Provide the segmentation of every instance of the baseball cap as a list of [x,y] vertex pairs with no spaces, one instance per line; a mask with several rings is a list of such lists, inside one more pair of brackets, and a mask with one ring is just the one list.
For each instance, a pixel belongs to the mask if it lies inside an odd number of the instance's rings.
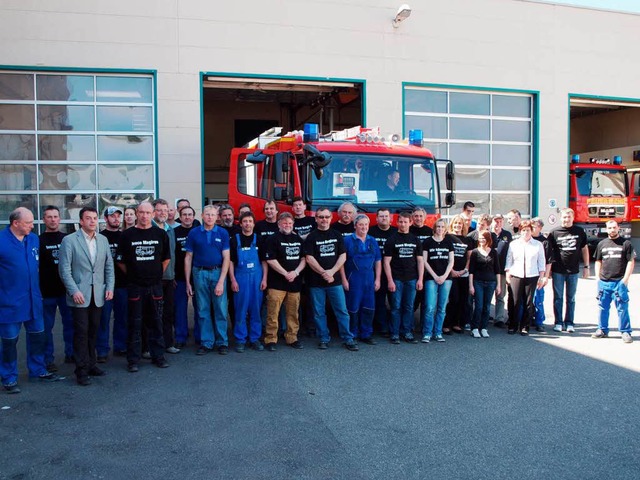
[[123,214],[123,212],[119,207],[115,206],[110,206],[105,209],[104,215],[106,216],[111,215],[117,212],[118,212],[121,214]]

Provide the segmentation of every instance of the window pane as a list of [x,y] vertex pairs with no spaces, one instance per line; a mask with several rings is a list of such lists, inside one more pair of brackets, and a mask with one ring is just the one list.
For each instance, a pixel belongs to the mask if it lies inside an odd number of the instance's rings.
[[480,168],[456,168],[455,185],[456,190],[489,190],[490,186],[490,177],[488,169]]
[[455,215],[462,211],[463,206],[465,202],[470,201],[474,203],[476,209],[474,215],[478,215],[482,213],[487,213],[489,209],[489,193],[458,193],[456,196],[457,203],[449,210],[450,215]]
[[40,165],[39,170],[40,190],[73,190],[77,189],[84,190],[96,189],[96,169],[95,165]]
[[530,166],[531,162],[531,147],[527,145],[497,145],[493,144],[493,153],[492,164],[498,166]]
[[38,137],[39,143],[39,154],[40,160],[75,161],[95,161],[95,137],[87,135],[43,135]]
[[81,194],[40,194],[40,207],[42,211],[47,205],[57,206],[60,210],[60,215],[62,220],[70,220],[77,223],[79,219],[79,213],[82,208],[87,207],[96,207],[96,195],[92,193],[85,193]]
[[493,140],[498,141],[514,141],[529,142],[531,139],[530,127],[531,123],[529,122],[498,120],[493,120]]
[[489,165],[490,161],[490,148],[489,144],[466,144],[450,143],[451,157],[449,158],[457,164],[486,165]]
[[438,91],[416,90],[407,89],[405,92],[405,111],[443,113],[447,113],[447,92]]
[[530,195],[526,194],[494,194],[492,197],[492,207],[491,214],[500,213],[505,214],[512,209],[518,209],[524,217],[530,215]]
[[70,131],[93,131],[95,123],[94,120],[94,108],[91,106],[75,106],[53,105],[40,105],[38,108],[38,130],[45,130]]
[[492,190],[529,190],[530,186],[530,170],[493,170],[492,179]]
[[424,142],[424,146],[430,150],[436,158],[441,159],[449,159],[448,150],[448,144],[443,142],[444,143],[428,142]]
[[92,76],[53,75],[37,75],[36,79],[37,89],[37,99],[41,101],[84,101],[89,102],[94,100],[94,82]]
[[97,92],[97,96],[96,100],[99,102],[115,102],[138,103],[152,103],[152,82],[151,78],[128,77],[112,77],[98,76],[96,80]]
[[128,132],[132,131],[141,132],[153,132],[152,113],[151,107],[128,107],[98,107],[97,115],[98,121],[98,131],[121,131]]
[[0,73],[0,99],[11,100],[34,100],[33,83],[33,74],[7,73]]
[[435,117],[413,116],[410,115],[405,117],[405,127],[407,134],[410,130],[417,129],[421,129],[425,139],[432,138],[447,138],[447,119],[443,117]]
[[98,136],[98,160],[109,161],[153,160],[153,144],[152,137],[134,136]]
[[24,161],[29,160],[35,160],[36,153],[35,148],[35,135],[3,134],[5,135],[0,135],[0,160],[20,160]]
[[35,190],[37,187],[35,170],[35,166],[11,165],[0,165],[0,190],[16,191],[17,190]]
[[497,95],[493,95],[493,115],[497,116],[520,117],[531,118],[531,97]]
[[0,104],[0,130],[35,130],[34,113],[34,105]]
[[0,220],[4,221],[8,221],[9,216],[12,211],[19,207],[24,207],[32,211],[35,216],[36,208],[36,194],[2,194],[0,197]]
[[99,179],[98,190],[105,190],[124,189],[129,190],[154,190],[154,185],[153,170],[154,168],[152,164],[144,165],[103,165],[99,166]]
[[490,115],[490,95],[484,94],[450,92],[450,114],[457,114]]
[[451,118],[450,123],[451,133],[450,138],[469,140],[490,140],[490,121],[486,120],[461,118]]
[[122,208],[129,206],[135,206],[144,201],[148,201],[154,198],[152,193],[136,193],[130,192],[128,193],[121,193],[99,194],[99,212],[103,212],[109,206],[118,206]]

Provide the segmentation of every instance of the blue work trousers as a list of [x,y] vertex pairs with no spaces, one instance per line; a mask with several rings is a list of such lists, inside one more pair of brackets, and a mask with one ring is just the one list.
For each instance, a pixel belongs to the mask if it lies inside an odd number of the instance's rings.
[[[219,297],[215,293],[215,289],[220,277],[221,269],[211,270],[202,269],[197,267],[193,269],[193,277],[198,309],[201,341],[201,345],[210,349],[221,346],[228,346],[228,341],[227,330],[228,326],[227,317],[228,310],[226,290],[226,280],[223,284],[223,292]],[[212,308],[214,317],[212,318]]]
[[53,329],[55,324],[56,312],[59,308],[63,329],[64,353],[66,357],[73,358],[73,321],[71,311],[66,302],[66,295],[61,295],[63,296],[43,298],[43,316],[45,337],[46,339],[44,354],[45,358],[45,363],[49,364],[54,362],[54,350]]
[[406,281],[394,280],[396,291],[392,292],[391,315],[391,324],[390,333],[392,337],[397,337],[412,334],[414,322],[414,305],[416,294],[416,280],[410,280]]
[[[555,321],[555,325],[563,325],[565,326],[574,324],[575,300],[579,274],[570,274],[552,273],[553,293],[554,298],[553,303]],[[562,313],[564,300],[565,288],[566,286],[566,310],[564,316],[564,323]]]
[[632,333],[630,322],[630,318],[628,310],[629,300],[629,292],[628,288],[621,280],[617,281],[608,281],[598,280],[598,294],[597,298],[600,311],[599,318],[599,327],[604,333],[609,333],[609,313],[611,301],[614,301],[618,313],[619,321],[619,331],[622,333]]
[[[261,313],[263,294],[260,288],[262,277],[262,271],[260,267],[254,270],[236,270],[235,275],[239,287],[239,291],[234,293],[233,298],[235,309],[234,336],[237,343],[243,344],[247,342],[247,335],[251,343],[257,342],[260,338],[262,331],[262,324]],[[249,333],[247,330],[247,316],[249,324]]]
[[20,330],[23,324],[27,334],[27,364],[30,377],[36,377],[47,374],[46,365],[44,358],[44,352],[46,337],[44,331],[44,327],[42,317],[25,322],[7,323],[0,323],[0,377],[3,385],[8,385],[15,384],[18,379],[17,344]]
[[346,308],[346,301],[344,291],[341,285],[330,287],[310,287],[310,294],[313,307],[317,333],[320,342],[329,343],[331,338],[327,324],[326,307],[327,298],[336,316],[340,338],[345,342],[349,342],[353,340],[353,335],[350,330],[350,318]]
[[544,304],[545,292],[544,288],[539,288],[541,289],[536,289],[534,296],[535,320],[535,326],[540,326],[544,324],[546,317],[545,318]]
[[368,271],[352,271],[348,279],[349,283],[349,291],[345,292],[346,298],[346,307],[351,319],[350,324],[350,329],[354,337],[358,337],[363,339],[371,337],[373,330],[373,320],[376,303],[375,294],[375,287],[374,283],[375,279],[374,273],[370,270]]
[[450,289],[452,284],[452,280],[445,280],[443,284],[439,284],[434,280],[427,280],[425,283],[425,316],[423,320],[423,336],[442,336],[442,331]]
[[102,308],[100,324],[97,334],[96,346],[97,357],[107,357],[110,351],[110,342],[109,344],[111,313],[114,312],[114,318],[112,331],[113,343],[113,350],[117,352],[123,352],[127,350],[128,321],[127,320],[128,313],[127,309],[128,303],[127,288],[116,288],[114,292],[114,299],[105,302]]

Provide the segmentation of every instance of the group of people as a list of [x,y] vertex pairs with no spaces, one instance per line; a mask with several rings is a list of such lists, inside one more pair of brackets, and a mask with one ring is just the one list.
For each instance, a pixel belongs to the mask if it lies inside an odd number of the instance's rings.
[[[573,210],[561,210],[561,225],[544,237],[541,219],[523,220],[516,209],[507,214],[508,229],[501,214],[473,219],[475,207],[470,201],[448,222],[439,218],[432,227],[425,224],[427,213],[421,208],[397,214],[397,228],[391,225],[391,212],[383,207],[377,211],[375,226],[348,201],[339,206],[336,223],[329,208],[318,207],[314,217],[307,216],[304,199],[295,197],[291,212],[278,213],[276,202],[265,201],[262,220],[258,222],[249,205],[241,205],[237,217],[231,205],[205,205],[200,223],[187,199],[180,199],[174,209],[163,198],[124,209],[112,206],[103,211],[105,229],[98,231],[99,215],[95,208],[84,207],[79,216],[80,230],[67,236],[60,232],[60,211],[54,206],[44,208],[45,231],[38,237],[32,233],[34,217],[25,207],[11,213],[9,227],[0,232],[0,332],[2,355],[0,373],[5,391],[19,393],[16,342],[22,324],[27,332],[29,375],[45,381],[58,380],[52,331],[57,310],[62,318],[65,363],[74,363],[77,384],[91,385],[91,378],[107,374],[98,364],[106,363],[110,354],[126,356],[128,372],[137,372],[144,357],[161,369],[169,366],[165,354],[179,354],[189,338],[188,303],[192,299],[194,312],[193,336],[197,355],[229,353],[229,331],[237,353],[247,349],[276,351],[280,334],[288,346],[301,350],[300,329],[317,338],[319,349],[328,349],[334,329],[347,350],[357,351],[359,342],[375,346],[374,332],[393,343],[445,342],[445,335],[467,331],[475,338],[489,338],[490,306],[495,296],[493,325],[524,336],[533,328],[544,332],[544,286],[552,278],[555,331],[574,332],[575,299],[581,259],[584,278],[589,275],[589,253],[584,230],[573,224]],[[607,338],[610,303],[615,300],[624,343],[632,342],[628,308],[628,284],[636,256],[629,241],[621,238],[615,220],[607,223],[608,238],[600,242],[594,255],[600,311],[599,326],[592,338]]]

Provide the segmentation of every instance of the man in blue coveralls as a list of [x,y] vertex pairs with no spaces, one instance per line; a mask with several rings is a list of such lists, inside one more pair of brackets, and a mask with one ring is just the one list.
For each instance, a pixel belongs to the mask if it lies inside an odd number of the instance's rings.
[[[218,215],[216,207],[212,205],[206,205],[202,212],[203,225],[190,231],[185,244],[185,276],[187,292],[190,296],[196,295],[199,316],[201,337],[201,344],[197,351],[197,355],[205,355],[216,347],[220,355],[228,355],[226,277],[229,269],[230,257],[229,235],[222,227],[215,225]],[[194,287],[191,284],[192,270]],[[210,315],[213,307],[214,318]]]
[[27,331],[28,354],[27,363],[30,377],[48,381],[55,381],[59,379],[57,375],[47,371],[44,358],[45,339],[41,292],[39,285],[38,265],[39,261],[39,238],[32,233],[34,218],[32,212],[22,206],[11,212],[9,219],[10,225],[0,232],[0,370],[0,375],[4,389],[9,393],[20,393],[18,385],[17,342],[22,323]]
[[375,293],[380,287],[381,263],[381,253],[377,241],[368,234],[370,220],[366,215],[357,215],[354,222],[356,232],[344,237],[346,256],[346,261],[341,271],[342,283],[346,293],[346,304],[350,319],[350,329],[355,338],[359,338],[365,343],[374,346],[377,342],[372,338],[373,330],[373,321],[375,309]]
[[[261,308],[262,304],[262,291],[266,289],[267,279],[267,266],[262,264],[259,257],[257,241],[257,236],[254,232],[255,218],[252,212],[245,212],[240,217],[241,233],[235,233],[230,240],[230,253],[231,261],[229,269],[229,273],[235,306],[234,336],[236,343],[235,349],[239,353],[244,352],[248,335],[252,349],[259,351],[265,350],[260,341],[262,330]],[[249,335],[247,331],[247,314],[249,318]]]

